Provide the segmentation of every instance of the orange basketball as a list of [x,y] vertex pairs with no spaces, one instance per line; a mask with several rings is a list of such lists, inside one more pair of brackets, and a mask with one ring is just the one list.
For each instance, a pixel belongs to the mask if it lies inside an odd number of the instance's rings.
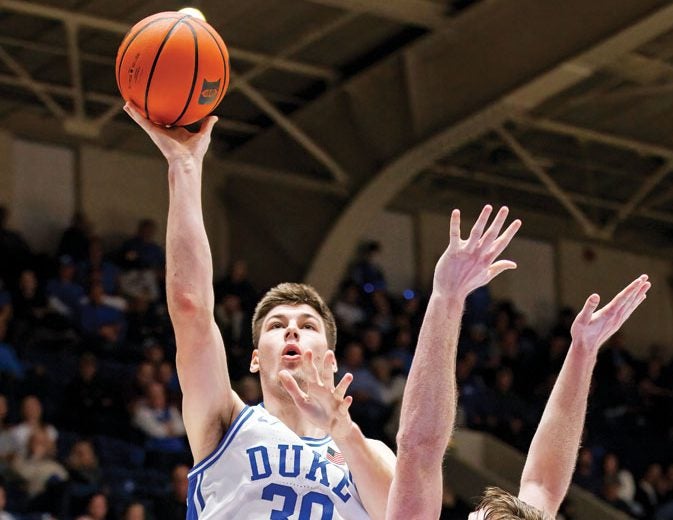
[[222,39],[210,25],[200,19],[178,12],[161,12],[141,20],[125,36],[118,50],[116,61],[116,80],[123,99],[133,103],[152,121],[158,124],[170,126],[184,126],[198,121],[213,111],[224,97],[229,81],[229,61],[227,49]]

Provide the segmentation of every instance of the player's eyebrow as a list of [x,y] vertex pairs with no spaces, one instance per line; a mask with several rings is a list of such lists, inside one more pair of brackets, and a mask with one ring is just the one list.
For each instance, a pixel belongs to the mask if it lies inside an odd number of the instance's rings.
[[[282,313],[278,313],[273,315],[268,316],[266,321],[269,321],[273,319],[286,320],[287,318],[287,314]],[[308,313],[303,313],[299,315],[299,318],[309,319],[313,319],[317,321],[319,321],[317,317],[315,315]]]

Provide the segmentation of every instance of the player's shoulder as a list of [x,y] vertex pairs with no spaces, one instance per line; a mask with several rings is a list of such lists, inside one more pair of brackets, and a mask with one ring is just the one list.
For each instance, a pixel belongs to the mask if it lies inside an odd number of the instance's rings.
[[383,442],[379,440],[370,438],[365,439],[370,448],[374,451],[387,463],[394,467],[396,463],[396,456],[392,449],[387,445]]

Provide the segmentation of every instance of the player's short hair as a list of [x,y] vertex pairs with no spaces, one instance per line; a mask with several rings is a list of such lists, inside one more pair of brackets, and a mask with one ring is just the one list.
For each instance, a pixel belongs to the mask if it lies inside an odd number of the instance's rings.
[[312,286],[298,283],[281,283],[268,291],[256,306],[252,322],[253,346],[257,348],[261,331],[262,322],[271,310],[279,305],[296,305],[307,304],[317,311],[324,322],[328,347],[334,351],[337,336],[335,319],[331,311],[318,293]]
[[551,517],[538,509],[524,502],[501,488],[495,487],[488,487],[485,491],[479,504],[477,510],[482,509],[485,511],[484,520],[552,520]]

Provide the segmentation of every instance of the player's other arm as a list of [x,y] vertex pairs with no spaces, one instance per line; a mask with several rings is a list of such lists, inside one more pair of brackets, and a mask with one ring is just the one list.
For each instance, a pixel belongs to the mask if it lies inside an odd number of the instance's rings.
[[223,341],[213,318],[214,298],[212,283],[213,273],[211,254],[202,215],[201,191],[202,162],[210,141],[210,133],[217,118],[211,117],[205,120],[199,132],[193,134],[181,128],[167,130],[151,123],[132,107],[127,104],[126,111],[149,135],[168,161],[169,203],[166,249],[166,284],[168,307],[176,338],[177,349],[176,364],[183,395],[183,418],[195,462],[202,460],[216,447],[226,429],[244,405],[232,390],[229,378]]
[[423,322],[416,351],[403,397],[399,431],[397,435],[397,466],[388,503],[388,519],[416,519],[437,518],[440,514],[442,490],[442,460],[454,426],[457,395],[455,379],[455,368],[458,339],[465,299],[470,292],[483,285],[505,270],[516,268],[516,263],[506,260],[495,261],[509,243],[522,223],[516,220],[500,235],[508,213],[507,207],[501,208],[490,226],[485,228],[493,208],[487,204],[475,223],[467,240],[460,240],[460,212],[454,209],[451,218],[449,245],[437,264],[434,275],[433,290]]
[[650,286],[645,274],[631,283],[601,310],[596,311],[600,298],[596,293],[589,297],[571,328],[572,342],[560,373],[555,384],[532,442],[522,475],[519,495],[520,499],[554,517],[569,487],[574,469],[584,424],[591,379],[599,348],[611,335],[615,333],[644,299]]

